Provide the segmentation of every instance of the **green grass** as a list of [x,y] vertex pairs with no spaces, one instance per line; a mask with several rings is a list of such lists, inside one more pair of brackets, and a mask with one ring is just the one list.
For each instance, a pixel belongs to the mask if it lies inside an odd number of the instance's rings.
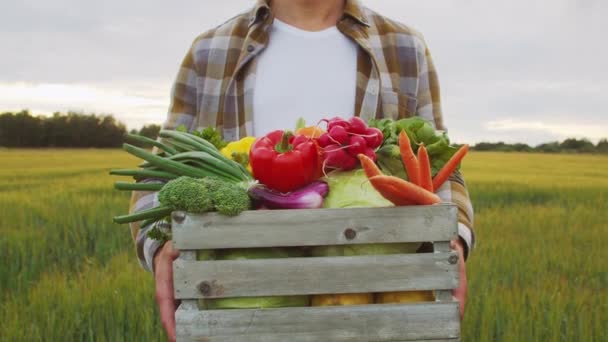
[[[141,269],[136,259],[129,230],[110,221],[113,215],[126,212],[129,195],[112,190],[113,177],[107,175],[108,169],[134,166],[139,162],[119,150],[0,150],[0,261],[0,340],[5,341],[152,341],[165,339],[155,306],[153,277]],[[605,251],[608,233],[608,158],[599,156],[473,153],[465,161],[463,169],[476,210],[475,224],[478,244],[468,263],[469,297],[463,331],[463,341],[608,341],[608,255]]]

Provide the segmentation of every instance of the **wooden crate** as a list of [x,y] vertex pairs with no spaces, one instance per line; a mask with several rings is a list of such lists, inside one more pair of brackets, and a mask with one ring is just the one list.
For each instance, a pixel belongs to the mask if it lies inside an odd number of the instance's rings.
[[[458,285],[458,255],[450,250],[449,241],[457,237],[457,208],[451,204],[427,206],[357,209],[337,209],[250,211],[235,217],[225,217],[217,214],[191,215],[181,212],[173,212],[173,243],[182,253],[174,263],[174,282],[175,296],[183,301],[176,313],[178,341],[458,341],[460,337],[459,305],[452,300],[451,290]],[[247,297],[281,295],[305,295],[335,293],[357,293],[414,290],[435,290],[436,301],[422,303],[258,309],[198,310],[197,300],[203,298]],[[433,241],[434,253],[333,257],[308,257],[276,259],[196,261],[196,251],[202,249],[336,245]]]

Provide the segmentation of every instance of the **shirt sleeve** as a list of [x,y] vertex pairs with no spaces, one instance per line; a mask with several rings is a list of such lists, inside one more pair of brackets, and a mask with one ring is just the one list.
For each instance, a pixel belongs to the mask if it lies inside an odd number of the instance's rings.
[[[162,127],[164,130],[171,130],[183,125],[191,132],[195,123],[195,118],[197,111],[197,73],[195,69],[193,47],[188,52],[181,64],[171,91],[171,101],[167,117]],[[153,258],[157,251],[162,245],[159,241],[149,238],[147,235],[150,230],[155,228],[170,229],[170,224],[161,220],[153,223],[144,227],[140,227],[141,222],[134,222],[130,225],[132,236],[135,242],[138,259],[143,268],[149,271],[153,272]],[[159,206],[157,192],[137,191],[132,192],[129,212],[133,213]],[[139,182],[153,182],[158,183],[163,181],[153,179],[144,179]],[[157,147],[152,151],[158,153]]]
[[[437,73],[431,55],[427,46],[423,44],[423,51],[419,56],[419,85],[417,97],[417,111],[418,115],[434,123],[436,129],[440,130],[447,131],[443,121],[443,116],[441,107],[439,83]],[[460,239],[464,242],[465,259],[475,247],[475,238],[473,226],[473,218],[474,214],[472,205],[464,178],[461,172],[456,170],[440,188],[436,190],[437,195],[445,202],[450,202],[456,204],[458,208],[458,231]]]

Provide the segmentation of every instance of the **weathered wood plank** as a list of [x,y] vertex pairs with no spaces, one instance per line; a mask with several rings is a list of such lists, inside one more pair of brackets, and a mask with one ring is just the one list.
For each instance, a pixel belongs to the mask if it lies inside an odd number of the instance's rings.
[[449,241],[457,236],[457,210],[454,205],[442,204],[443,205],[375,208],[293,210],[249,211],[234,217],[228,217],[213,213],[201,215],[178,215],[179,220],[173,219],[173,239],[177,249],[205,249],[292,246],[306,246],[402,242]]
[[[184,250],[180,251],[179,259],[185,261],[195,261],[196,259],[196,251],[187,250]],[[195,310],[198,309],[197,300],[191,299],[185,299],[181,301],[180,308],[185,309],[191,310]]]
[[330,257],[243,260],[201,261],[186,261],[178,259],[174,263],[174,281],[175,297],[180,299],[281,295],[374,292],[420,290],[449,289],[456,287],[458,283],[457,265],[450,263],[455,253],[440,253],[408,254],[372,256]]
[[[448,302],[452,301],[453,296],[452,295],[452,290],[450,289],[437,288],[437,291],[435,291],[435,295],[436,301],[441,302]],[[433,245],[435,253],[442,253],[451,252],[452,250],[450,246],[450,242],[435,242]],[[450,262],[458,266],[458,256],[457,254],[451,257]]]
[[420,303],[403,305],[395,304],[356,306],[318,307],[268,309],[192,311],[179,309],[176,314],[178,341],[184,341],[279,341],[396,341],[429,340],[443,340],[458,339],[460,335],[458,309],[455,303]]

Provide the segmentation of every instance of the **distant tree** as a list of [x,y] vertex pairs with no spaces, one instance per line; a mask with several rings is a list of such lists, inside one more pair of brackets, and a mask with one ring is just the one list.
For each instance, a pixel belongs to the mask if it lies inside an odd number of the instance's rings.
[[513,150],[519,152],[529,152],[533,151],[533,148],[526,144],[522,143],[517,143],[512,145]]
[[147,137],[152,139],[156,139],[161,129],[161,125],[152,124],[148,124],[150,125],[145,125],[140,129],[139,134]]
[[544,143],[539,145],[534,148],[535,151],[546,153],[557,153],[561,151],[560,144],[559,142],[551,142],[547,143]]
[[482,142],[475,145],[473,149],[477,151],[490,151],[513,152],[529,152],[533,150],[529,145],[521,143],[511,144],[507,144],[503,142],[492,143],[486,142]]
[[595,152],[595,146],[589,140],[585,139],[580,139],[570,138],[563,141],[560,146],[563,151],[574,152]]
[[604,138],[605,139],[601,139],[597,144],[595,148],[597,153],[608,153],[608,139]]
[[112,115],[99,115],[70,112],[66,114],[56,113],[49,117],[39,116],[32,116],[29,111],[25,110],[17,113],[0,113],[0,146],[11,147],[117,147],[121,145],[126,128],[123,123],[118,122]]
[[472,148],[473,150],[478,151],[491,151],[495,150],[495,144],[487,142],[482,142],[475,144]]

